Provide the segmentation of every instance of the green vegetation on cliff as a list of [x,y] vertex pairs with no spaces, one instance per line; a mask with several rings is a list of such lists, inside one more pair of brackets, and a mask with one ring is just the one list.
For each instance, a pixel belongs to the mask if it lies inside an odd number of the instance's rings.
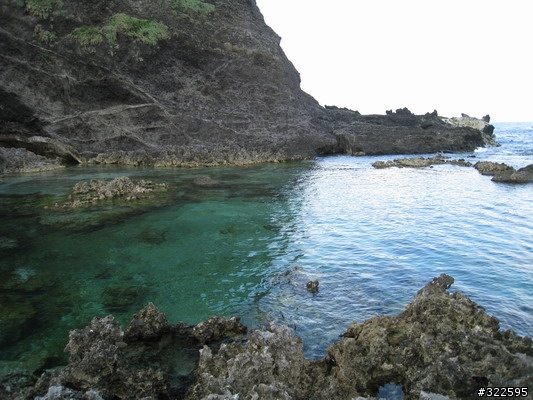
[[106,39],[110,46],[115,47],[119,44],[117,36],[119,33],[146,44],[154,45],[161,40],[170,38],[167,26],[152,20],[138,19],[122,13],[115,15],[103,28],[85,27],[75,28],[70,35],[85,49],[89,51],[94,51],[94,48],[102,43]]
[[85,27],[81,27],[72,31],[71,36],[77,40],[80,45],[84,48],[88,50],[93,50],[95,46],[96,46],[102,43],[104,39],[101,29],[97,28]]
[[178,10],[191,10],[199,13],[200,14],[207,14],[212,12],[215,10],[215,6],[209,3],[204,2],[199,0],[169,0],[171,5],[173,9]]
[[[74,39],[87,51],[93,52],[97,46],[103,43],[105,39],[111,47],[118,47],[118,35],[121,34],[143,43],[151,45],[155,45],[161,40],[168,39],[171,37],[168,26],[153,19],[141,19],[133,17],[124,13],[118,13],[113,16],[104,27],[80,27],[73,30],[70,35]],[[192,12],[201,15],[206,15],[215,11],[215,5],[198,0],[162,0],[176,12]],[[40,6],[42,10],[50,10],[54,2],[60,2],[60,0],[29,0],[29,4],[33,2],[47,4]],[[43,11],[38,15],[45,15]]]
[[170,37],[168,33],[168,27],[165,25],[152,20],[138,19],[121,13],[114,16],[106,27],[102,30],[110,44],[115,45],[117,44],[117,34],[120,33],[124,34],[129,37],[147,44],[154,45],[160,40],[167,39]]
[[49,14],[62,13],[63,2],[60,0],[28,0],[26,3],[26,9],[33,15],[42,19],[47,19],[51,16]]

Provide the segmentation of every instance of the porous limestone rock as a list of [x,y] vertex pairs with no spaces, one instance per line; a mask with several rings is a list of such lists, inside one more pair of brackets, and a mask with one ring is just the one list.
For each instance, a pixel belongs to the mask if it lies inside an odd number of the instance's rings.
[[152,340],[160,337],[165,333],[171,330],[171,328],[168,322],[166,315],[159,310],[152,302],[149,302],[147,306],[143,308],[140,312],[134,315],[132,320],[125,332],[125,336],[128,341],[141,340]]
[[463,398],[476,397],[478,386],[527,386],[533,384],[533,348],[531,339],[518,337],[513,331],[501,332],[497,319],[486,314],[482,308],[460,293],[449,294],[447,290],[453,282],[453,278],[443,274],[425,286],[399,316],[378,316],[360,324],[354,323],[344,335],[344,339],[330,346],[326,358],[316,361],[305,360],[299,341],[290,329],[273,325],[267,330],[253,332],[246,343],[232,343],[222,346],[216,354],[206,347],[202,350],[197,374],[197,381],[189,395],[189,399],[229,398],[348,399],[360,396],[376,396],[380,387],[389,383],[395,383],[403,388],[407,399],[417,399],[431,393],[434,398]]
[[92,179],[89,181],[84,181],[76,183],[73,188],[68,201],[56,206],[66,208],[73,208],[95,204],[104,201],[116,200],[131,201],[149,198],[156,193],[166,192],[167,188],[167,184],[159,184],[143,179],[135,181],[126,176],[122,176],[109,180]]
[[192,336],[201,344],[209,343],[221,340],[221,339],[233,336],[238,336],[247,332],[247,327],[243,325],[238,317],[233,317],[229,319],[222,317],[212,317],[207,320],[200,323],[193,327],[192,332]]
[[[361,323],[354,322],[343,335],[343,339],[329,346],[323,359],[310,361],[304,357],[302,342],[290,328],[273,323],[244,335],[245,330],[237,319],[214,318],[196,327],[168,324],[163,314],[152,303],[138,313],[124,334],[113,317],[95,318],[87,328],[71,332],[67,349],[71,354],[69,365],[64,369],[43,376],[25,399],[72,391],[72,398],[89,394],[106,398],[185,398],[190,400],[237,399],[296,399],[339,400],[376,397],[381,387],[394,383],[402,388],[406,399],[449,399],[476,398],[478,387],[533,387],[533,343],[529,337],[521,337],[511,330],[500,331],[498,319],[487,314],[483,308],[462,294],[448,292],[455,279],[443,273],[423,287],[401,314],[394,316],[378,316]],[[176,360],[183,360],[179,352],[192,350],[198,353],[197,365],[188,368],[178,392],[176,388]]]

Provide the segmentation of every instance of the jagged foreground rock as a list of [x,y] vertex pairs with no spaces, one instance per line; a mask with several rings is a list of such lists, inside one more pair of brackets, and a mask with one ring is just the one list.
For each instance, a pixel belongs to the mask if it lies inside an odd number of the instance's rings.
[[[182,166],[240,164],[308,158],[320,154],[344,153],[353,154],[418,153],[471,150],[490,141],[493,127],[487,122],[464,117],[456,120],[442,119],[433,113],[417,117],[405,109],[379,116],[362,116],[358,112],[332,107],[324,108],[300,89],[300,76],[279,46],[280,38],[266,24],[254,0],[159,0],[96,0],[89,2],[78,0],[0,0],[0,148],[0,171],[29,171],[32,163],[39,169],[77,162]],[[35,155],[50,159],[47,163]]]
[[95,318],[87,328],[71,332],[66,350],[71,354],[69,365],[63,370],[43,375],[31,391],[14,398],[63,399],[160,399],[179,398],[211,400],[220,399],[347,399],[376,396],[380,386],[390,383],[401,385],[406,399],[433,398],[467,398],[477,398],[477,387],[533,387],[533,346],[530,338],[517,336],[513,331],[500,331],[498,319],[487,315],[483,308],[460,293],[449,294],[447,290],[454,281],[452,277],[443,274],[421,289],[404,312],[396,316],[378,316],[360,324],[355,322],[346,332],[343,339],[331,345],[323,359],[311,361],[304,357],[301,341],[290,328],[272,323],[267,329],[254,331],[245,336],[246,329],[238,320],[215,317],[194,327],[168,324],[165,316],[152,303],[136,315],[128,328],[123,332],[113,317]]

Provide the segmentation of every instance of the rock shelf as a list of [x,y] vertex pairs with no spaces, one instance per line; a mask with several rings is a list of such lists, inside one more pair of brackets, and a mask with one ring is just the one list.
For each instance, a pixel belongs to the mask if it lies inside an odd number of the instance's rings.
[[362,323],[354,322],[345,332],[342,339],[330,346],[322,359],[310,361],[304,357],[302,342],[290,328],[272,323],[266,328],[249,331],[235,318],[214,317],[195,326],[169,324],[165,316],[151,303],[135,315],[129,327],[123,330],[112,316],[96,318],[85,328],[70,332],[68,345],[65,350],[70,353],[70,362],[65,368],[44,373],[31,388],[6,390],[6,386],[0,386],[0,394],[9,399],[179,399],[330,399],[375,398],[380,387],[392,383],[402,388],[406,399],[437,398],[441,399],[476,398],[478,387],[495,386],[533,387],[533,345],[530,337],[520,337],[513,330],[501,331],[497,318],[487,314],[483,308],[459,292],[448,293],[455,279],[443,273],[423,287],[401,314],[394,316],[378,316]]

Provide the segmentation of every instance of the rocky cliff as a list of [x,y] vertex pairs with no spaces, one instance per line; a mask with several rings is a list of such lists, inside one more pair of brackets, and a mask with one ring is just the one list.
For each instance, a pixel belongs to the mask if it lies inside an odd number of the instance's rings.
[[280,37],[267,26],[254,0],[137,0],[96,0],[89,2],[78,0],[0,0],[0,171],[30,170],[36,162],[41,170],[68,163],[117,163],[137,165],[171,165],[180,166],[238,164],[308,158],[318,154],[341,153],[358,154],[411,153],[470,150],[485,143],[488,134],[476,128],[447,123],[435,113],[417,117],[405,110],[381,116],[363,116],[351,110],[322,107],[310,96],[301,90],[299,75],[280,47]]

